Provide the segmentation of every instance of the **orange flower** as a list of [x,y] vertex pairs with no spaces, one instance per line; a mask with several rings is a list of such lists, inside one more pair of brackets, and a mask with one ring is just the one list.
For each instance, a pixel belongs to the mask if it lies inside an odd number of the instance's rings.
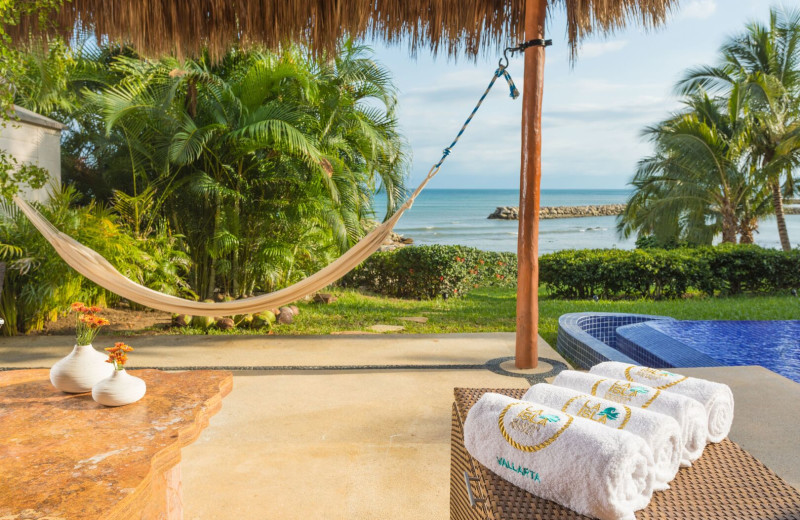
[[88,311],[94,313],[99,313],[103,311],[104,310],[100,307],[96,306],[91,306],[93,307],[88,308]]
[[130,352],[134,350],[133,348],[126,344],[122,342],[116,342],[114,348],[118,351],[126,352]]
[[134,349],[122,342],[116,342],[114,347],[109,347],[105,349],[109,354],[107,362],[114,363],[114,365],[117,370],[121,370],[128,360],[127,352],[132,352]]
[[71,304],[71,310],[77,312],[81,312],[81,309],[85,308],[84,304],[80,302],[75,302]]

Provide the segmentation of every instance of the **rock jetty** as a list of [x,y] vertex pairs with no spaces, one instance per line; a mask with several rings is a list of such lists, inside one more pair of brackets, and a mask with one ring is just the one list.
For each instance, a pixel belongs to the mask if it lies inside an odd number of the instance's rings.
[[[611,204],[605,205],[567,206],[543,207],[540,208],[540,219],[546,219],[585,217],[606,216],[615,216],[623,213],[626,206],[625,204]],[[496,207],[496,210],[487,219],[519,220],[519,207],[507,206]]]
[[413,238],[403,236],[393,232],[387,237],[377,251],[391,251],[414,243]]
[[[391,232],[389,236],[388,236],[377,250],[382,252],[395,250],[414,243],[413,238],[404,236],[394,232]],[[365,227],[365,231],[369,232],[380,224],[376,221],[373,220],[366,223]]]

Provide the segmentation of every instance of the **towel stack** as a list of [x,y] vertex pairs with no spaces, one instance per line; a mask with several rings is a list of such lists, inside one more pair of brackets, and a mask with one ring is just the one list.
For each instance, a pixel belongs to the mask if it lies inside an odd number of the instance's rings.
[[681,428],[683,448],[680,465],[687,467],[701,456],[707,440],[707,417],[703,406],[695,400],[681,395],[659,390],[642,384],[575,371],[562,371],[554,380],[554,385],[566,387],[630,406],[649,410],[672,418],[677,421]]
[[685,396],[695,400],[704,406],[707,416],[707,435],[710,442],[717,443],[723,440],[728,434],[732,424],[734,412],[734,401],[732,391],[727,385],[706,380],[679,375],[665,370],[655,369],[617,362],[603,362],[591,368],[590,373],[645,384],[664,391]]
[[501,477],[533,494],[558,503],[579,513],[604,520],[633,519],[635,511],[646,507],[652,495],[654,479],[652,453],[643,439],[626,432],[607,428],[591,421],[577,419],[559,410],[536,403],[516,400],[499,394],[486,393],[470,410],[464,425],[464,442],[469,453],[482,464]]
[[639,408],[620,404],[616,402],[596,397],[568,388],[543,383],[532,386],[524,396],[523,400],[539,403],[553,407],[576,417],[589,419],[597,423],[611,428],[628,432],[640,437],[647,443],[653,454],[653,470],[655,477],[654,490],[658,491],[668,489],[668,484],[678,472],[682,453],[681,429],[678,423],[672,418]]
[[729,432],[733,416],[733,395],[726,385],[649,368],[612,362],[595,365],[589,372],[562,371],[551,384],[538,384],[531,387],[521,401],[497,394],[486,393],[470,410],[464,425],[465,446],[472,456],[496,474],[533,494],[558,503],[579,513],[601,519],[634,519],[634,512],[647,506],[654,491],[668,489],[680,466],[688,466],[700,457],[707,442],[720,442]]

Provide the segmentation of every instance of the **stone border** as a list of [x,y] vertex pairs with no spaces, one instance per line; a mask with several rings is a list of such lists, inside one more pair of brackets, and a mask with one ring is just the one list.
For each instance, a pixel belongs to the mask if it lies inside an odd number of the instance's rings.
[[502,368],[501,364],[515,359],[512,355],[508,357],[503,357],[490,360],[486,363],[486,368],[493,373],[510,377],[517,377],[526,379],[530,385],[538,383],[547,383],[546,378],[554,377],[564,370],[568,370],[569,366],[562,362],[554,359],[541,357],[537,359],[551,365],[551,369],[546,372],[536,373],[512,372]]
[[[153,366],[131,367],[131,370],[152,369],[167,371],[224,370],[235,372],[253,372],[258,371],[281,372],[291,371],[295,372],[314,371],[364,371],[387,370],[422,370],[426,371],[447,370],[487,370],[499,375],[525,378],[530,384],[545,382],[545,378],[554,377],[560,372],[569,368],[565,363],[554,359],[544,358],[538,359],[550,365],[551,369],[546,372],[532,374],[528,373],[515,373],[504,369],[499,365],[515,358],[511,356],[492,359],[482,364],[427,364],[423,365],[407,364],[383,365],[325,365],[313,366],[295,365],[273,366],[163,366],[159,367]],[[23,370],[34,368],[47,369],[47,367],[0,367],[0,372],[6,371]]]

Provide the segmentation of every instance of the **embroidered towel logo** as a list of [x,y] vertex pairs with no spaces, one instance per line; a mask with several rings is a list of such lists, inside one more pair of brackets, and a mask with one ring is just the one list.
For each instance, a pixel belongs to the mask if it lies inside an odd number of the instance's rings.
[[608,407],[601,409],[601,403],[597,402],[594,406],[590,406],[590,401],[585,401],[576,415],[579,417],[586,418],[606,425],[608,419],[614,421],[618,419],[620,411],[613,407]]
[[508,462],[505,458],[497,457],[497,463],[501,466],[516,472],[520,474],[524,477],[529,477],[533,481],[537,482],[541,482],[540,478],[538,473],[525,467],[516,465],[512,462]]
[[[498,417],[498,425],[501,433],[507,442],[516,449],[527,452],[534,452],[547,447],[559,437],[570,425],[574,418],[568,414],[563,416],[551,413],[545,413],[543,409],[537,409],[529,403],[515,402],[505,407]],[[513,438],[506,429],[506,416],[510,409],[515,406],[525,407],[515,415],[509,415],[508,427],[515,434]],[[519,441],[520,437],[525,437],[525,442]]]
[[[562,408],[562,412],[574,413],[575,416],[587,419],[612,427],[619,429],[624,429],[631,417],[631,409],[623,404],[617,407],[604,405],[600,400],[593,404],[593,400],[591,396],[585,395],[578,395],[568,399]],[[582,398],[582,402],[577,400]]]
[[604,397],[606,399],[625,404],[630,403],[633,399],[641,394],[645,394],[649,393],[649,390],[640,386],[635,386],[630,383],[627,384],[615,381],[607,391]]
[[[646,409],[657,399],[662,391],[657,389],[651,396],[651,389],[646,388],[621,381],[612,380],[611,385],[607,390],[603,396],[605,399],[620,403],[624,405],[629,403],[640,395],[648,397],[647,401],[639,405],[642,409]],[[600,379],[592,386],[591,393],[594,396],[598,396],[598,391],[601,384],[609,380],[604,379]]]
[[533,410],[532,407],[528,407],[510,421],[509,426],[513,429],[529,435],[547,425],[548,423],[560,421],[560,417],[553,415],[543,414],[541,410]]
[[662,390],[678,384],[689,378],[665,370],[642,367],[630,366],[625,369],[625,376],[628,381],[645,383],[658,389]]

